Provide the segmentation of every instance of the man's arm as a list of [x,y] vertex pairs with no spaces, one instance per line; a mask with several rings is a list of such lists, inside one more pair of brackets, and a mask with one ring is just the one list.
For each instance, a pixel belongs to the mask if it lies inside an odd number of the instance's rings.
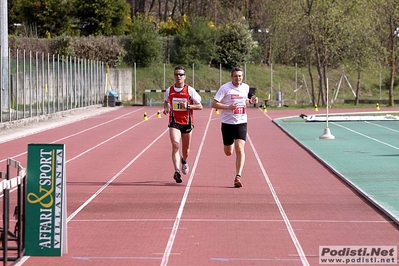
[[189,109],[196,110],[202,110],[203,108],[202,104],[200,103],[196,104],[188,104],[187,108]]
[[238,104],[236,103],[229,105],[221,103],[214,99],[212,103],[212,107],[216,109],[222,110],[223,109],[230,110],[234,110],[237,106]]
[[252,95],[250,99],[247,99],[247,104],[257,104],[258,102],[258,97],[254,95]]

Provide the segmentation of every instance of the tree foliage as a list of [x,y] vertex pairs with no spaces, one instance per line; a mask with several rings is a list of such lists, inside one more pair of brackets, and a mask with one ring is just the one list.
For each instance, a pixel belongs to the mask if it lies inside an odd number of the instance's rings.
[[55,0],[17,0],[13,9],[13,21],[18,21],[25,26],[27,32],[37,35],[33,37],[49,37],[61,35],[67,32],[69,26],[71,25],[73,17],[71,15],[73,8],[71,1]]
[[[350,54],[345,54],[345,48],[349,42],[353,33],[353,18],[358,18],[360,10],[356,7],[364,0],[343,1],[329,0],[323,0],[319,1],[313,0],[307,0],[302,2],[302,9],[306,18],[306,33],[309,37],[310,41],[312,57],[308,57],[310,67],[312,60],[316,67],[318,80],[319,96],[317,100],[313,99],[314,103],[319,103],[320,100],[323,106],[326,102],[328,83],[328,67],[338,67],[341,60]],[[312,83],[312,90],[314,93],[314,87]],[[311,71],[309,67],[309,72]]]
[[389,67],[390,71],[389,82],[389,100],[390,106],[394,106],[394,99],[395,77],[397,74],[397,68],[399,53],[399,49],[398,45],[399,39],[399,0],[381,0],[375,2],[375,9],[380,19],[377,21],[376,34],[383,45],[385,51],[384,55],[385,62]]
[[[395,77],[398,71],[399,58],[399,0],[298,0],[239,0],[234,2],[225,0],[41,0],[8,0],[9,24],[10,33],[27,36],[39,37],[72,36],[101,36],[124,35],[130,38],[128,53],[129,64],[136,60],[145,65],[161,58],[153,49],[158,46],[165,63],[208,63],[221,64],[225,67],[240,65],[250,60],[271,66],[271,63],[308,65],[313,102],[319,104],[326,104],[329,69],[340,67],[349,61],[358,71],[357,91],[360,91],[362,71],[376,63],[390,69],[389,84],[390,103],[392,106],[395,86]],[[136,19],[151,13],[153,25],[132,26],[131,16]],[[16,30],[13,23],[23,23],[22,30]],[[214,24],[214,30],[207,26],[207,22]]]
[[244,18],[240,20],[235,20],[221,29],[220,36],[216,43],[217,47],[217,51],[218,57],[215,61],[219,64],[226,68],[230,68],[234,66],[241,66],[248,61],[251,55],[251,51],[255,48],[257,44],[253,39],[247,23]]
[[176,64],[183,64],[190,65],[194,63],[199,65],[206,64],[210,65],[212,61],[216,56],[216,51],[215,42],[217,39],[217,30],[213,24],[209,19],[202,17],[194,17],[180,29],[174,40],[174,48],[172,52],[172,56],[171,61]]
[[126,0],[75,0],[74,4],[76,12],[75,18],[79,21],[78,30],[82,36],[102,36],[123,35],[127,33],[131,22],[129,10],[129,6],[126,2]]
[[156,60],[160,59],[161,51],[161,41],[157,33],[157,29],[152,17],[148,15],[136,15],[133,20],[132,32],[127,38],[124,45],[125,49],[127,52],[125,59],[130,65],[134,65],[134,63],[141,67],[146,67],[150,65]]

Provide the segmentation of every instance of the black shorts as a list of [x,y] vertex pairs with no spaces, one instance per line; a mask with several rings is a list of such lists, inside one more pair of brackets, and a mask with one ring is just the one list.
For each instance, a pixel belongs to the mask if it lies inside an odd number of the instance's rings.
[[168,125],[169,128],[175,128],[179,130],[182,134],[189,133],[193,130],[194,126],[195,125],[188,124],[190,125],[185,125],[179,124],[173,121],[171,121]]
[[221,128],[222,133],[223,143],[225,146],[229,146],[233,144],[235,139],[241,139],[245,141],[246,141],[247,131],[247,123],[237,124],[236,125],[232,124],[228,124],[222,123]]

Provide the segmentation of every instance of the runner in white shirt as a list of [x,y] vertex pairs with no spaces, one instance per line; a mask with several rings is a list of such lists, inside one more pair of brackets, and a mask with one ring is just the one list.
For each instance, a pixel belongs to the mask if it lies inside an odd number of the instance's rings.
[[245,161],[245,150],[244,152],[247,132],[247,118],[246,105],[258,103],[258,99],[254,94],[249,100],[248,98],[249,86],[243,82],[243,70],[238,67],[234,67],[231,72],[231,77],[232,81],[222,85],[217,92],[212,103],[213,108],[220,110],[221,118],[221,128],[225,155],[230,156],[236,150],[236,175],[234,181],[234,187],[242,187],[241,176]]

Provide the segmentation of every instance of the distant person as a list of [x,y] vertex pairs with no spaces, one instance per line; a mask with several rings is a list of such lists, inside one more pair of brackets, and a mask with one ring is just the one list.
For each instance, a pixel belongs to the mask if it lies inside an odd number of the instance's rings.
[[[187,174],[189,171],[189,166],[187,160],[189,156],[192,133],[194,126],[194,119],[193,110],[202,110],[201,97],[194,88],[184,83],[186,77],[185,68],[181,66],[176,66],[174,71],[175,84],[166,90],[164,98],[164,108],[163,112],[165,115],[169,115],[169,133],[172,146],[172,160],[175,171],[173,177],[178,184],[182,182],[180,170],[180,163],[181,165],[181,170],[183,174]],[[180,156],[180,144],[182,153]]]
[[247,119],[246,104],[258,104],[258,98],[254,94],[248,100],[249,86],[243,82],[244,71],[238,67],[234,67],[231,71],[231,81],[222,85],[215,95],[212,104],[213,108],[220,110],[221,125],[221,129],[224,148],[224,152],[227,156],[231,156],[235,149],[236,159],[235,165],[236,175],[234,181],[234,187],[242,187],[243,184],[241,180],[242,171],[245,163],[245,151],[244,151],[247,133]]

